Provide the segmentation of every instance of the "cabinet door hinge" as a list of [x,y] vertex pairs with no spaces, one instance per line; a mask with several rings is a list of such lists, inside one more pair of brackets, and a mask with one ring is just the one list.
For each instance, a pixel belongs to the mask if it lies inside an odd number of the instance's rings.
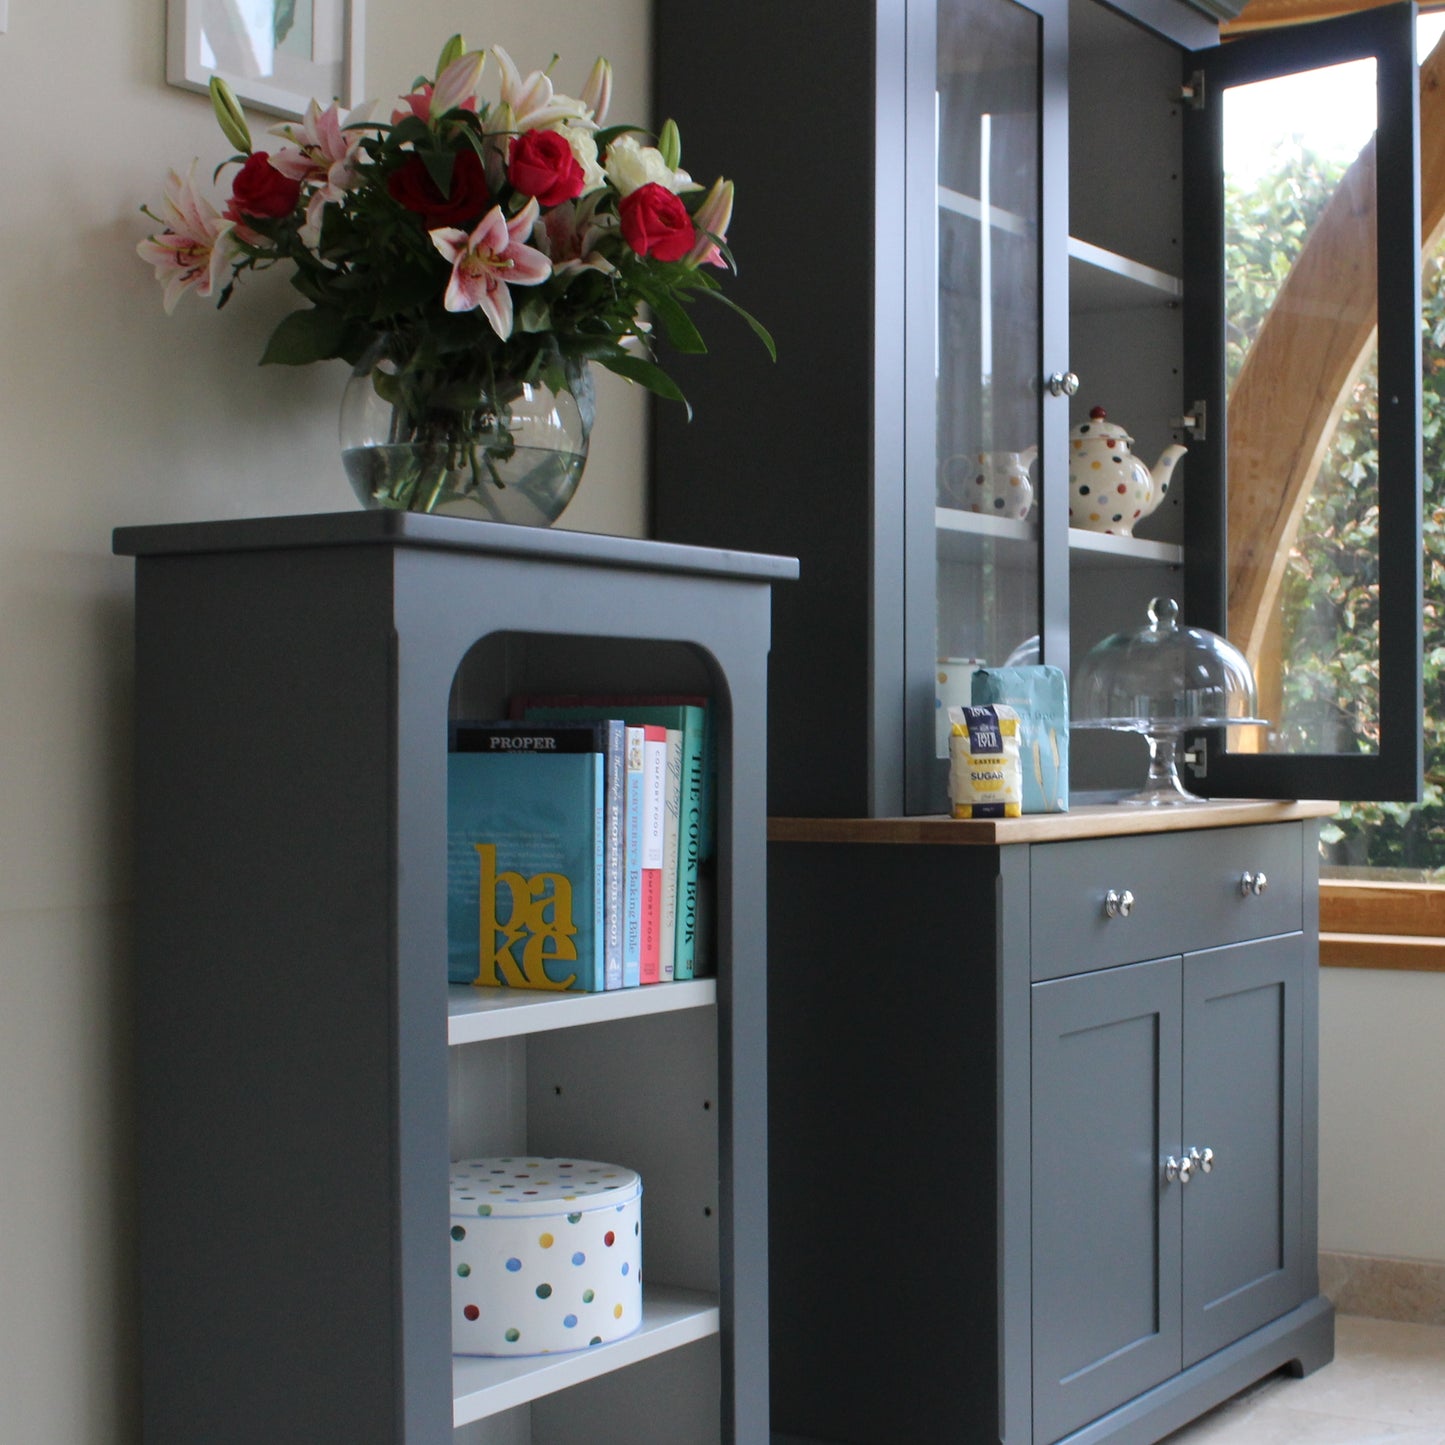
[[1205,78],[1203,70],[1196,70],[1189,78],[1188,82],[1180,87],[1179,98],[1187,103],[1192,108],[1198,110],[1204,109],[1206,103],[1205,92]]
[[1187,740],[1182,756],[1185,763],[1196,778],[1207,778],[1208,751],[1206,735],[1200,734]]
[[1202,398],[1194,402],[1188,413],[1171,419],[1169,424],[1171,428],[1188,432],[1196,440],[1207,440],[1207,412],[1206,403]]

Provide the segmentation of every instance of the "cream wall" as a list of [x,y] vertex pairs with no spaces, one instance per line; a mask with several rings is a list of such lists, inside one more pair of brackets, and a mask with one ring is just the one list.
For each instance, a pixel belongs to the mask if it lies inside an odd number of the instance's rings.
[[1332,968],[1321,970],[1320,1241],[1323,1250],[1445,1262],[1445,1019],[1445,975]]
[[[99,1445],[136,1439],[131,1238],[128,913],[130,561],[110,557],[110,529],[121,524],[346,508],[353,504],[337,461],[334,421],[345,368],[263,369],[254,364],[266,332],[293,302],[276,277],[248,286],[221,315],[189,297],[170,319],[133,246],[147,228],[137,206],[158,199],[163,171],[198,154],[205,173],[226,153],[204,100],[163,84],[164,0],[11,0],[0,65],[7,131],[0,169],[0,1010],[0,1445]],[[1439,1147],[1445,981],[1333,972],[1325,977],[1323,1202],[1325,1247],[1445,1258],[1445,1151]],[[598,51],[617,65],[615,114],[647,120],[647,1],[368,0],[368,92],[392,92],[432,65],[442,39],[458,28],[474,43],[502,42],[526,66],[561,51],[560,81],[575,86]],[[566,525],[627,535],[643,532],[643,398],[604,375],[592,461]]]
[[[199,154],[204,175],[227,153],[205,99],[164,85],[164,0],[11,0],[0,56],[6,131],[0,168],[0,818],[0,1445],[100,1445],[137,1439],[131,1231],[128,908],[131,562],[110,556],[110,529],[120,524],[342,509],[355,505],[339,465],[334,425],[345,368],[339,363],[296,371],[255,365],[270,325],[296,303],[278,276],[245,286],[223,313],[188,297],[170,319],[133,246],[149,229],[137,207],[158,200],[165,169]],[[577,89],[598,52],[617,67],[614,114],[649,122],[647,1],[368,0],[367,92],[390,95],[430,68],[453,29],[475,44],[501,43],[528,69],[560,51],[559,85]],[[591,531],[642,533],[643,399],[609,375],[599,381],[599,417],[587,478],[565,523]]]

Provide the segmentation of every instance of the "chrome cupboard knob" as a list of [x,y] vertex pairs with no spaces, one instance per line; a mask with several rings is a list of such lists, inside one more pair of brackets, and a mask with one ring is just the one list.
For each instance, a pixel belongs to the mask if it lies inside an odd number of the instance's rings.
[[1263,871],[1258,872],[1246,871],[1241,875],[1240,884],[1240,890],[1241,896],[1262,896],[1268,887],[1267,875]]
[[1110,918],[1122,917],[1126,918],[1130,916],[1134,908],[1135,898],[1131,891],[1127,889],[1121,891],[1110,889],[1105,896],[1105,915]]
[[1164,1168],[1165,1181],[1171,1183],[1178,1182],[1183,1185],[1188,1185],[1195,1165],[1190,1158],[1176,1159],[1172,1155],[1167,1158]]
[[1194,1169],[1205,1174],[1211,1173],[1214,1166],[1215,1158],[1213,1149],[1208,1147],[1201,1150],[1196,1147],[1190,1149],[1188,1158]]
[[1071,371],[1063,373],[1055,373],[1050,376],[1047,383],[1050,393],[1056,397],[1066,395],[1072,397],[1078,392],[1080,384],[1078,376]]

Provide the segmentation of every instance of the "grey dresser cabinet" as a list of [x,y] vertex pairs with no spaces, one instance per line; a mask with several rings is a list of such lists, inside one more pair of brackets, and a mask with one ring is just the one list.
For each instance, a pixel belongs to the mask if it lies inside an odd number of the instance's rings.
[[[1316,1282],[1316,827],[1326,805],[1219,803],[1122,820],[1116,806],[981,825],[934,818],[772,821],[770,1047],[775,1428],[791,1439],[888,1445],[900,1439],[967,1445],[1146,1445],[1279,1366],[1309,1371],[1333,1355],[1332,1311]],[[823,1182],[844,1155],[879,1174],[879,1194],[827,1206]],[[831,1314],[818,1305],[845,1282],[865,1305]]]
[[[789,559],[422,516],[360,513],[121,529],[115,549],[136,556],[136,1033],[143,1439],[150,1445],[578,1445],[584,1441],[761,1445],[768,1433],[763,727],[772,583],[797,573]],[[500,717],[513,690],[707,693],[718,738],[715,977],[589,996],[447,986],[445,755],[450,717]],[[451,1357],[448,1159],[520,1152],[608,1159],[639,1170],[644,1182],[643,1323],[633,1335],[598,1348],[514,1360]]]

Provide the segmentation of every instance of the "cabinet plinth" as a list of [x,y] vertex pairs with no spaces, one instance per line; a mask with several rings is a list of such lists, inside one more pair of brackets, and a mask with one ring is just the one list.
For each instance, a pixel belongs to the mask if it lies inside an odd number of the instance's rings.
[[[172,1445],[339,1440],[374,1445],[443,1445],[460,1423],[531,1409],[535,1439],[573,1440],[563,1387],[606,1376],[606,1409],[641,1442],[671,1438],[628,1373],[713,1342],[701,1376],[709,1432],[723,1442],[759,1442],[767,1433],[763,738],[771,583],[796,573],[791,560],[442,519],[360,514],[120,530],[115,550],[136,555],[138,1084],[143,1378],[146,1441]],[[715,977],[681,986],[669,1001],[528,997],[487,1005],[448,988],[446,962],[446,753],[449,715],[500,716],[513,690],[699,691],[714,698],[719,739]],[[448,1162],[469,1139],[495,1139],[512,1151],[578,1153],[596,1126],[600,1145],[647,1156],[657,1232],[644,1271],[644,1329],[575,1365],[452,1366],[448,1248]],[[625,1121],[605,1135],[578,1102],[569,1065],[599,1077],[598,1098]],[[650,1071],[682,1051],[698,1063],[667,1079]],[[670,1116],[686,1119],[678,1142],[648,1136]],[[508,1084],[478,1098],[477,1081]]]

